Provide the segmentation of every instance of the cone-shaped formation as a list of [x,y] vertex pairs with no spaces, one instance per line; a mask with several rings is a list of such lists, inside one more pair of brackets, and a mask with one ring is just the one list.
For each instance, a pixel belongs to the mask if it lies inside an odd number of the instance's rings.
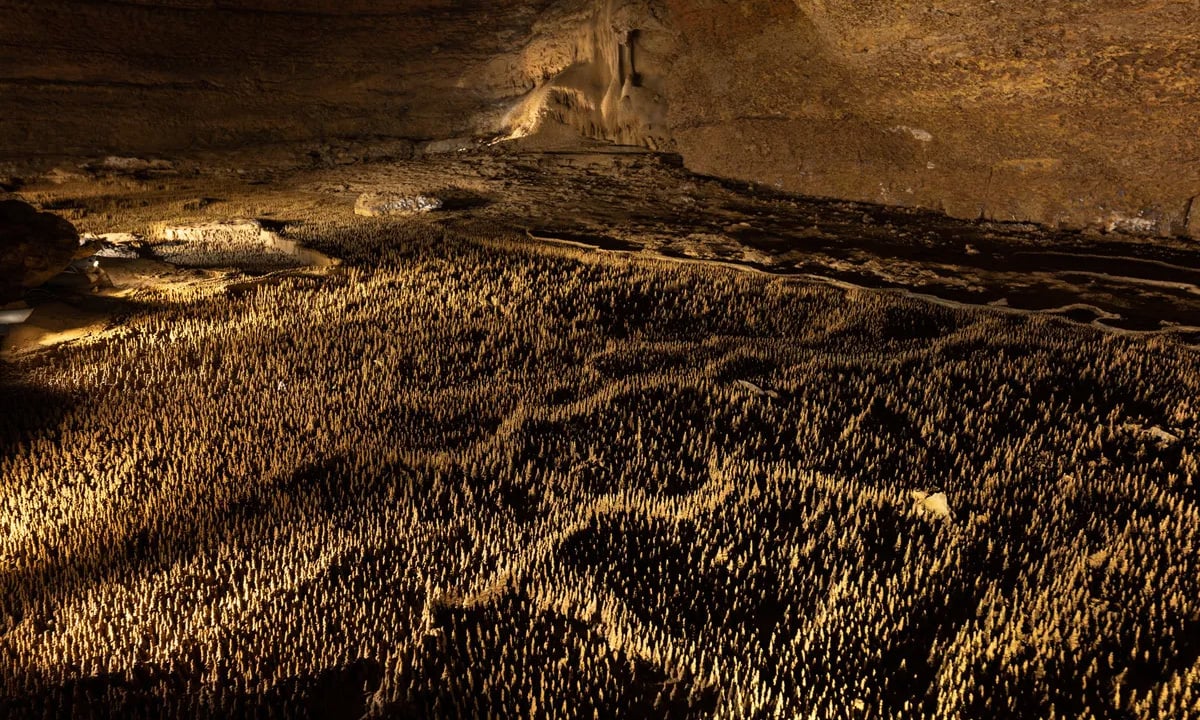
[[1107,335],[1056,319],[948,309],[907,299],[708,268],[525,246],[507,237],[462,238],[418,219],[354,219],[355,225],[299,225],[294,238],[350,260],[335,273],[283,277],[225,297],[149,296],[119,332],[16,362],[24,384],[5,388],[0,438],[0,716],[228,717],[1192,717],[1200,706],[1200,433],[1195,353],[1168,342]]

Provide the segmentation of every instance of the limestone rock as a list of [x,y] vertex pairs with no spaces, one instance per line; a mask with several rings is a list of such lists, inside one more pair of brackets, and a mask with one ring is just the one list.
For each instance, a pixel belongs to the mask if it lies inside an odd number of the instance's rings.
[[[236,218],[230,220],[183,225],[161,225],[156,228],[147,249],[157,259],[182,267],[235,267],[248,270],[270,270],[307,265],[326,266],[337,264],[337,260],[302,245],[256,219]],[[125,234],[111,234],[104,237],[120,256],[128,256],[129,243],[136,241],[136,237]],[[133,248],[139,258],[142,253]]]
[[40,212],[33,206],[19,200],[2,200],[0,204],[0,302],[7,302],[18,298],[27,289],[38,286],[56,275],[69,265],[80,245],[78,232],[70,222],[52,213]]
[[174,163],[161,159],[150,160],[138,157],[107,156],[99,164],[99,168],[104,171],[116,174],[133,174],[149,172],[159,174],[170,173],[174,171]]
[[49,181],[74,182],[83,157],[106,175],[167,173],[151,157],[172,156],[180,173],[192,162],[251,170],[279,165],[330,167],[480,146],[483,141],[522,140],[516,147],[569,147],[582,137],[676,152],[693,172],[763,184],[784,191],[939,210],[964,219],[1042,222],[1061,227],[1107,229],[1141,236],[1200,235],[1191,200],[1200,190],[1199,92],[1200,46],[1194,1],[945,0],[937,3],[846,0],[541,0],[413,0],[403,3],[258,0],[244,4],[193,0],[88,3],[48,0],[8,5],[0,62],[12,82],[0,126],[0,146],[15,165],[0,176],[43,177],[46,163],[66,163]]
[[1200,66],[1200,43],[1195,32],[1196,7],[1192,2],[1157,3],[1146,0],[1099,3],[947,0],[939,3],[861,2],[857,0],[767,0],[753,3],[697,3],[692,0],[665,0],[678,46],[665,85],[670,134],[690,170],[771,185],[787,191],[943,210],[956,217],[1042,222],[1065,227],[1092,227],[1151,237],[1189,231],[1186,207],[1200,187],[1195,127],[1198,99],[1192,84]]
[[947,497],[944,493],[938,492],[930,494],[923,491],[913,490],[911,495],[918,510],[926,514],[943,519],[949,519],[951,515]]
[[150,168],[150,162],[141,158],[133,157],[107,156],[102,163],[102,167],[106,170],[125,172],[136,172],[146,170]]
[[235,220],[202,223],[189,225],[164,225],[158,232],[162,239],[169,242],[190,243],[262,244],[266,231],[258,221],[251,219],[233,219]]
[[90,233],[84,233],[81,237],[81,248],[86,248],[89,253],[88,257],[128,259],[135,259],[141,256],[136,248],[142,241],[133,233],[109,233],[97,235]]
[[355,214],[370,217],[393,215],[410,215],[429,212],[441,208],[443,203],[439,198],[423,195],[406,195],[389,192],[369,192],[361,194],[355,203]]

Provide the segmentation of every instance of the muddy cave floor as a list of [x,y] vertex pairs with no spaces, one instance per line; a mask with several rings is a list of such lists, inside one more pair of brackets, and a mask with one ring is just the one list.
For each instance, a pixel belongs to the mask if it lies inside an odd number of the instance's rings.
[[[85,233],[135,233],[141,258],[101,258],[106,288],[69,274],[30,294],[33,316],[6,337],[0,440],[0,713],[157,717],[717,716],[722,717],[1185,717],[1200,710],[1200,436],[1196,344],[1200,339],[1200,259],[1190,242],[952,220],[931,213],[802,198],[686,173],[670,155],[601,148],[550,152],[480,150],[408,161],[282,172],[113,174],[21,188],[21,197],[67,216]],[[162,261],[161,227],[221,222],[245,217],[333,262],[183,268]],[[438,196],[444,208],[412,217],[363,218],[353,214],[360,193]]]

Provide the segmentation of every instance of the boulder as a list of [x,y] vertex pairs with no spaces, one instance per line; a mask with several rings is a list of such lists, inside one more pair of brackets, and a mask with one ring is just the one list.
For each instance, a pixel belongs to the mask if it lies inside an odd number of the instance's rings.
[[947,497],[943,492],[936,492],[931,494],[923,491],[913,490],[911,495],[918,510],[923,513],[943,519],[950,519],[951,515]]
[[144,171],[150,168],[150,162],[142,158],[132,157],[108,156],[103,160],[102,165],[103,169],[111,171],[126,172],[135,172]]
[[70,222],[54,214],[40,211],[22,200],[0,200],[0,304],[20,298],[25,290],[39,285],[66,269],[80,247],[79,234]]

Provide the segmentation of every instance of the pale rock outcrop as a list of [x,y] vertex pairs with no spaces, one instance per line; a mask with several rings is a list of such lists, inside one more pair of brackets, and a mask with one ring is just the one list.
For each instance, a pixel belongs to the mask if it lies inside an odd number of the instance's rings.
[[917,509],[923,513],[943,519],[949,519],[951,515],[947,497],[943,492],[936,492],[931,494],[924,491],[914,490],[910,493]]
[[412,215],[430,212],[442,208],[442,202],[439,198],[423,195],[407,195],[390,192],[368,192],[360,195],[356,202],[354,210],[356,215],[371,217],[394,215]]

